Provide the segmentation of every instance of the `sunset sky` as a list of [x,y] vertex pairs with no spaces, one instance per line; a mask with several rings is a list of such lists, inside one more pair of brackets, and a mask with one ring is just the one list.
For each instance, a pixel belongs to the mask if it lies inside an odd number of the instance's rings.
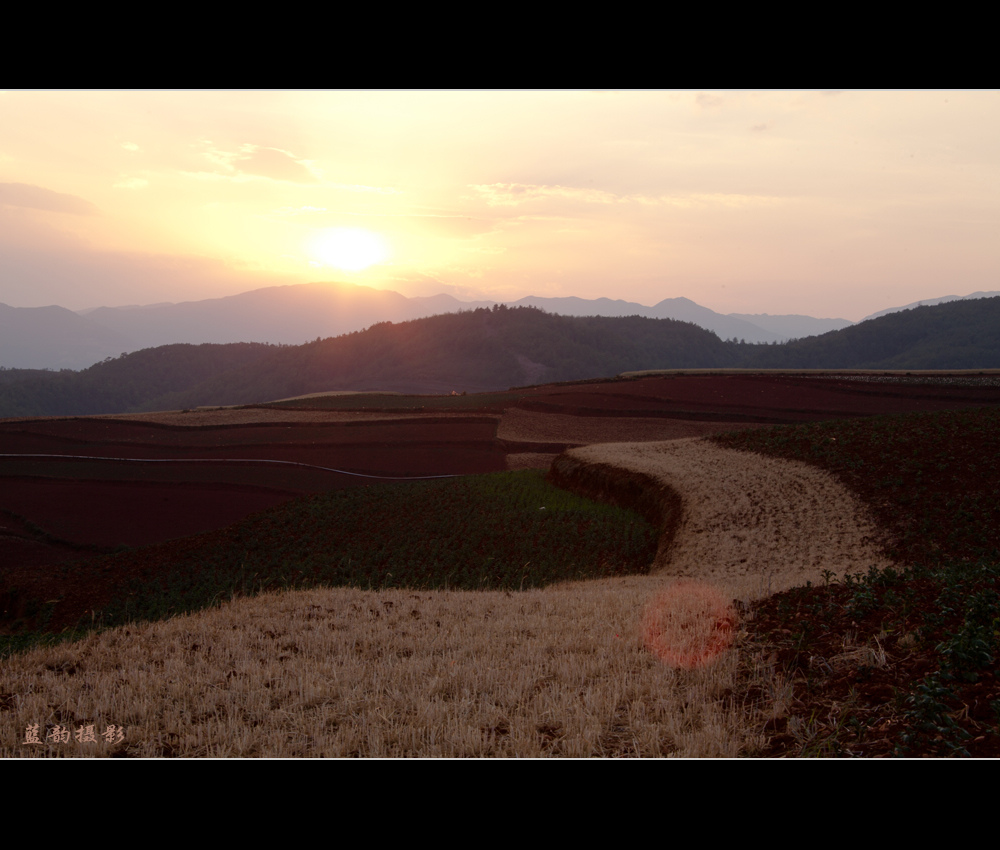
[[941,296],[1000,288],[1000,98],[996,91],[56,91],[0,91],[0,302],[20,308],[58,304],[71,309],[213,298],[270,285],[340,280],[422,296],[446,292],[463,299],[515,300],[527,295],[620,298],[648,305],[682,295],[721,313],[795,313],[857,320],[877,310]]

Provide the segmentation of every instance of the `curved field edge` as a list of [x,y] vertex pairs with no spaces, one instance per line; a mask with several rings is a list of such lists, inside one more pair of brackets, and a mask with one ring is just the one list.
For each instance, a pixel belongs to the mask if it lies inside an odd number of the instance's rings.
[[591,499],[617,505],[637,512],[658,530],[656,563],[661,562],[671,546],[683,513],[681,496],[674,490],[660,481],[655,476],[605,463],[586,461],[570,453],[563,452],[553,460],[547,478],[557,486]]
[[1000,410],[984,408],[925,414],[909,414],[777,428],[713,438],[722,446],[808,462],[832,472],[862,500],[888,533],[886,552],[902,564],[899,569],[873,570],[779,593],[757,605],[748,622],[749,640],[779,668],[793,686],[794,711],[771,724],[769,755],[893,756],[1000,756],[1000,681],[996,669],[1000,643]]
[[38,632],[76,633],[88,626],[110,627],[143,620],[155,620],[218,605],[220,601],[273,589],[345,586],[376,590],[393,588],[481,590],[520,590],[562,581],[647,573],[656,554],[657,531],[636,513],[583,498],[547,483],[539,470],[527,470],[439,480],[378,485],[299,498],[253,516],[222,530],[97,558],[63,575],[58,598],[38,596],[42,589],[7,588],[3,605],[10,613],[5,652],[21,651],[36,642],[52,640]]
[[[665,586],[663,577],[638,575],[578,582],[525,591],[444,592],[427,589],[317,589],[233,599],[218,609],[119,627],[64,647],[43,648],[9,660],[0,681],[0,698],[11,710],[0,718],[5,737],[24,735],[5,755],[246,756],[735,756],[756,754],[764,743],[760,732],[783,694],[780,679],[755,677],[761,695],[748,703],[742,679],[752,675],[739,652],[726,653],[708,668],[677,670],[664,664],[644,647],[639,624],[650,599]],[[593,497],[628,504],[656,523],[655,546],[664,551],[680,515],[680,497],[650,475],[562,456],[552,477]],[[60,741],[58,735],[111,725],[128,731],[122,742]],[[542,507],[530,498],[531,514],[559,507],[551,489]],[[39,743],[25,743],[35,725]],[[278,523],[285,537],[295,535],[286,523]]]
[[[429,756],[724,757],[753,754],[763,743],[756,709],[734,699],[735,654],[728,653],[709,669],[675,670],[646,650],[639,632],[643,609],[663,581],[652,575],[621,575],[523,590],[448,591],[417,588],[318,588],[236,597],[218,607],[156,622],[129,623],[63,646],[44,647],[7,659],[0,673],[0,756],[262,757]],[[650,509],[661,503],[639,496],[635,504]],[[550,489],[545,512],[559,504]],[[122,735],[102,740],[109,727]],[[579,498],[559,490],[570,503]],[[645,570],[653,559],[647,548]]]

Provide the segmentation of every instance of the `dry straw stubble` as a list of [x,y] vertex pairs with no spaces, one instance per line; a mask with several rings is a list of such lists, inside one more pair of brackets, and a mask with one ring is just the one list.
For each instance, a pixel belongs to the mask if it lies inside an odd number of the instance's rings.
[[[745,600],[822,575],[822,570],[857,570],[874,557],[871,527],[849,495],[830,478],[806,467],[687,441],[594,446],[576,450],[582,459],[652,474],[684,500],[684,518],[655,575],[566,584],[522,593],[320,589],[233,600],[219,608],[158,623],[122,628],[67,645],[9,658],[0,675],[0,755],[100,756],[114,753],[151,757],[640,756],[727,757],[753,753],[763,742],[758,730],[781,705],[782,685],[763,665],[754,674],[768,699],[760,706],[733,702],[750,662],[736,649],[725,650],[705,666],[687,670],[668,665],[642,644],[642,620],[648,604],[681,576],[705,580],[730,599]],[[73,731],[89,725],[125,727],[125,744],[43,742],[55,725]],[[27,728],[38,724],[43,744],[23,744]]]

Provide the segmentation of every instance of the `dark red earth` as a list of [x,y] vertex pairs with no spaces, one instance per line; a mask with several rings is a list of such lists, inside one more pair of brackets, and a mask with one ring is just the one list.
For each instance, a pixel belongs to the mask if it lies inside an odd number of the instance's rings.
[[[410,477],[479,473],[504,470],[507,453],[532,451],[531,445],[506,443],[495,436],[504,412],[494,406],[451,413],[435,410],[430,396],[423,412],[366,421],[301,421],[301,409],[286,422],[233,423],[233,411],[219,411],[219,425],[184,426],[135,418],[78,417],[0,420],[0,468],[0,628],[18,617],[14,598],[49,599],[66,591],[64,568],[72,564],[76,575],[89,559],[121,546],[136,547],[175,539],[179,547],[190,535],[224,529],[246,516],[303,495],[378,482],[362,475]],[[729,424],[734,428],[902,412],[942,410],[1000,404],[1000,387],[985,379],[966,385],[936,376],[936,382],[882,383],[876,375],[861,380],[812,374],[686,374],[523,388],[508,407],[582,417],[596,416]],[[558,451],[561,447],[546,443],[538,452]],[[74,458],[29,457],[36,454],[78,456]]]
[[[299,495],[372,483],[378,480],[283,464],[238,462],[246,460],[283,461],[370,475],[404,477],[489,472],[505,469],[505,453],[512,448],[495,439],[500,415],[443,415],[433,410],[399,419],[352,422],[299,422],[188,427],[144,421],[87,417],[0,421],[0,453],[70,455],[101,459],[0,457],[0,570],[20,565],[62,562],[91,554],[91,547],[139,546],[226,526],[243,517]],[[1000,403],[1000,387],[886,383],[796,375],[689,375],[543,386],[526,389],[514,406],[531,411],[582,416],[643,417],[743,424],[786,423],[900,412],[940,410]],[[189,461],[185,463],[134,463],[135,459]]]
[[[603,383],[583,383],[531,388],[517,406],[525,409],[581,415],[649,416],[710,421],[793,423],[859,416],[955,409],[1000,403],[1000,376],[993,376],[993,385],[967,385],[936,383],[897,383],[879,382],[880,375],[860,376],[854,379],[798,374],[683,374]],[[972,376],[964,375],[953,380],[970,380]]]
[[[411,477],[504,470],[504,453],[494,438],[498,417],[467,416],[445,419],[426,416],[386,422],[268,425],[228,425],[188,428],[155,423],[89,417],[0,421],[0,448],[7,457],[0,457],[0,570],[30,559],[34,563],[73,561],[93,547],[138,546],[227,526],[248,515],[301,495],[370,484],[378,479],[361,475]],[[29,457],[40,454],[65,457]]]

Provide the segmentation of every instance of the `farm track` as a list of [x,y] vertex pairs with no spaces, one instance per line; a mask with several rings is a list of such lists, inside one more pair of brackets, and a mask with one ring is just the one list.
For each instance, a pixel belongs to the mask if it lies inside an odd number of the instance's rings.
[[660,501],[663,510],[675,515],[658,555],[654,572],[664,577],[695,578],[718,586],[734,597],[750,594],[756,597],[810,582],[821,583],[825,574],[839,576],[875,565],[881,569],[891,564],[880,552],[880,532],[864,508],[831,474],[807,464],[725,449],[698,437],[664,442],[602,444],[573,449],[555,459],[551,475],[562,486],[612,498],[635,483],[653,491],[646,503]]

